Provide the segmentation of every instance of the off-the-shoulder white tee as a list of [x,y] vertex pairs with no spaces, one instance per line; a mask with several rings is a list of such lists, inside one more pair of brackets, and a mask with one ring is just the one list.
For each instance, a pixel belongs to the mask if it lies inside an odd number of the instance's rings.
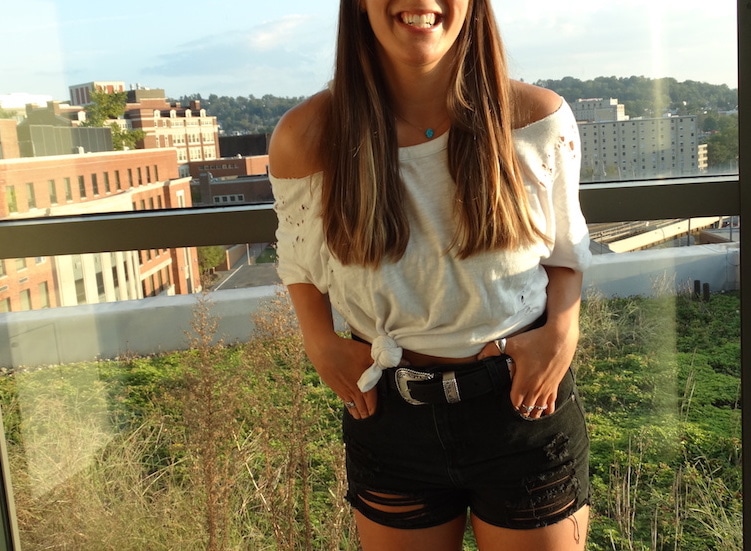
[[402,348],[439,357],[467,357],[477,354],[486,343],[510,334],[532,323],[545,311],[547,278],[544,266],[561,266],[583,271],[590,262],[588,231],[579,204],[580,145],[577,125],[568,104],[564,102],[556,112],[528,126],[515,130],[513,134],[535,224],[550,238],[550,245],[542,241],[522,250],[481,253],[463,261],[447,251],[454,235],[454,184],[448,172],[447,133],[429,142],[399,149],[400,172],[406,191],[411,236],[405,254],[398,262],[384,263],[377,269],[342,265],[329,251],[324,241],[320,216],[321,173],[298,179],[271,178],[278,220],[278,273],[284,284],[309,283],[330,296],[331,303],[356,334],[375,344],[387,336]]

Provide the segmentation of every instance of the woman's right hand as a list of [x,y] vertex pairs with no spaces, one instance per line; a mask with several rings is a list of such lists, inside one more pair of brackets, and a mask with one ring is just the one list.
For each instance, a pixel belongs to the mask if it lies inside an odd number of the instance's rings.
[[366,418],[375,412],[377,395],[375,389],[363,394],[356,384],[362,374],[372,363],[370,347],[366,344],[339,336],[335,331],[331,306],[328,295],[321,293],[313,284],[299,283],[287,286],[302,332],[305,351],[324,383],[332,389],[346,405],[354,403],[348,410],[352,416],[358,419]]
[[[375,388],[363,394],[358,387],[357,382],[361,375],[372,363],[370,347],[366,344],[348,338],[344,338],[333,332],[327,338],[318,337],[312,342],[306,343],[306,352],[323,382],[333,390],[345,404],[350,414],[357,419],[363,419],[373,414],[377,406],[377,392]],[[348,407],[351,402],[354,406]]]

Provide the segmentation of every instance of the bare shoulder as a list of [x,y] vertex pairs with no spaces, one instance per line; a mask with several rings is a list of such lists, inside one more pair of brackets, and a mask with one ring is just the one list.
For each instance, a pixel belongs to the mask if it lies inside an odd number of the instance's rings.
[[559,109],[563,100],[558,94],[551,90],[526,83],[518,81],[511,81],[512,100],[514,105],[514,128],[520,128],[538,121],[550,115]]
[[330,100],[330,94],[326,89],[304,101],[288,111],[280,120],[273,132],[269,145],[269,171],[275,178],[301,178],[323,170],[319,152],[319,147],[324,116]]

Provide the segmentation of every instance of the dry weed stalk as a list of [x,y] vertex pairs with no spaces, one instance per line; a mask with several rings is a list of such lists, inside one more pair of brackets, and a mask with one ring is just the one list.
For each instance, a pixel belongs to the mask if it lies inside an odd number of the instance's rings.
[[[247,354],[249,364],[261,385],[255,398],[259,399],[260,427],[264,436],[261,443],[264,454],[261,465],[253,478],[279,550],[317,549],[357,549],[349,544],[354,532],[351,513],[344,500],[345,484],[342,443],[330,437],[338,412],[322,406],[327,392],[314,374],[305,354],[295,316],[286,293],[281,292],[254,316],[255,335]],[[323,516],[312,512],[314,502],[318,510],[328,507],[329,511]]]
[[205,502],[202,512],[207,536],[206,549],[210,551],[227,550],[233,514],[231,500],[233,485],[240,471],[241,450],[235,444],[237,436],[242,432],[240,413],[242,406],[242,397],[240,393],[243,386],[242,373],[228,364],[222,340],[216,338],[218,321],[210,312],[211,303],[206,295],[201,295],[195,308],[191,325],[190,346],[192,352],[188,357],[185,376],[185,387],[183,403],[184,429],[188,446],[195,460],[193,465]]

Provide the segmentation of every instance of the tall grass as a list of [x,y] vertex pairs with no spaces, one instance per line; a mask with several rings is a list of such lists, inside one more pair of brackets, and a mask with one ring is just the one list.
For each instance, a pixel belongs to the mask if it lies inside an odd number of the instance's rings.
[[[358,550],[352,515],[344,500],[345,478],[340,430],[341,402],[322,384],[305,357],[291,306],[282,292],[254,316],[254,333],[245,345],[226,345],[218,334],[209,294],[199,299],[187,339],[191,351],[144,358],[132,357],[118,361],[48,367],[15,372],[0,378],[0,392],[23,550],[60,550]],[[735,363],[733,297],[716,297],[712,303],[691,303],[690,298],[662,293],[654,299],[587,297],[582,308],[582,338],[575,362],[592,440],[593,518],[588,547],[589,551],[741,549],[739,386]],[[700,333],[717,319],[726,340]],[[696,319],[710,320],[690,329],[694,341],[681,336]],[[464,549],[476,549],[469,534]]]
[[7,393],[2,408],[17,411],[6,420],[19,525],[24,550],[242,550],[357,549],[351,514],[343,499],[345,489],[342,445],[337,432],[339,404],[331,392],[321,386],[305,358],[289,305],[281,295],[257,316],[257,332],[246,346],[227,348],[217,335],[209,297],[203,297],[196,307],[189,337],[191,352],[153,359],[131,358],[121,363],[62,366],[13,375],[14,393]]

